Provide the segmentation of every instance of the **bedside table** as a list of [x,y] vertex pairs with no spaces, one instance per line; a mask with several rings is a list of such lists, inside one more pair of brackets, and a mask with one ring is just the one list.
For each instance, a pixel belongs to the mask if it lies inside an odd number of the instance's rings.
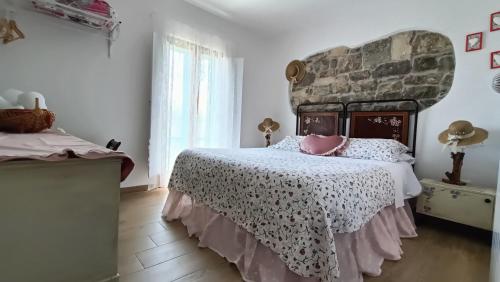
[[423,214],[467,225],[491,231],[493,227],[493,221],[495,202],[495,190],[493,189],[470,186],[461,186],[453,185],[430,179],[422,179],[421,183],[423,187],[423,193],[418,197],[417,204],[417,212]]

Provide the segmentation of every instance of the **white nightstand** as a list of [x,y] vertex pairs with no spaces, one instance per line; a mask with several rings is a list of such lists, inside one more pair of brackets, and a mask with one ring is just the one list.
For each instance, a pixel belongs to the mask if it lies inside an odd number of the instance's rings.
[[430,179],[422,179],[421,183],[423,187],[423,192],[419,197],[417,203],[417,212],[423,214],[479,228],[492,231],[495,202],[495,189],[467,186],[461,186],[453,185]]

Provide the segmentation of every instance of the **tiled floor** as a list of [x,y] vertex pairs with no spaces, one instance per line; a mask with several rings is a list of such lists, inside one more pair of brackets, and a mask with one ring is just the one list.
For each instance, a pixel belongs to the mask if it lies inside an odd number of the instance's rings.
[[[185,227],[179,223],[165,223],[160,216],[167,194],[166,190],[160,189],[152,192],[133,193],[122,195],[120,215],[119,250],[119,272],[121,276],[120,282],[165,282],[169,281],[186,282],[231,282],[242,281],[238,271],[225,260],[210,250],[197,248],[197,239],[188,238]],[[375,282],[443,282],[447,281],[462,282],[488,282],[490,247],[484,233],[474,231],[464,232],[464,227],[455,225],[422,223],[418,228],[419,238],[404,240],[403,244],[404,254],[402,261],[395,262],[385,261],[382,276],[375,278],[366,277],[364,281]]]

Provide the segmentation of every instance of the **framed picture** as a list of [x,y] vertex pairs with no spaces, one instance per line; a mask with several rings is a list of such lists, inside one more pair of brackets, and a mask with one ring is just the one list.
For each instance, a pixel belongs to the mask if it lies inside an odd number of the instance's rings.
[[498,12],[494,12],[496,13],[491,14],[490,27],[490,31],[495,31],[500,30],[500,11]]
[[392,139],[396,140],[408,146],[409,124],[409,112],[352,112],[351,115],[350,122],[349,137],[358,138],[369,138]]
[[304,136],[312,134],[329,136],[334,135],[340,134],[339,129],[339,112],[301,112],[300,115],[300,128],[299,135]]
[[496,51],[491,53],[490,63],[491,65],[491,69],[493,69],[500,68],[500,51]]
[[466,47],[465,51],[468,52],[480,50],[483,48],[483,33],[481,32],[477,32],[479,33],[468,34],[466,37]]

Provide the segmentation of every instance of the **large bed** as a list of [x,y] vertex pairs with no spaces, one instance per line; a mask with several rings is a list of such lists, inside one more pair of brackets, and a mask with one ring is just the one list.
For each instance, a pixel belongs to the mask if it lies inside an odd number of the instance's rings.
[[[375,276],[381,273],[380,266],[385,259],[398,260],[402,254],[400,238],[417,237],[411,211],[406,200],[417,196],[422,190],[410,163],[308,155],[294,149],[278,147],[271,148],[226,150],[222,149],[204,149],[186,150],[177,157],[169,185],[170,192],[163,213],[167,220],[181,219],[187,227],[190,234],[199,237],[200,246],[210,248],[236,265],[245,281],[303,281],[363,281],[363,273]],[[396,139],[407,145],[413,136],[411,154],[415,153],[416,122],[413,131],[409,131],[410,114],[418,114],[418,103],[415,109],[406,111],[364,112],[348,112],[349,105],[334,103],[341,106],[329,111],[297,111],[297,131],[299,135],[314,134],[346,134],[347,122],[350,123],[350,137],[371,137]],[[383,122],[385,118],[400,120],[397,130]]]

